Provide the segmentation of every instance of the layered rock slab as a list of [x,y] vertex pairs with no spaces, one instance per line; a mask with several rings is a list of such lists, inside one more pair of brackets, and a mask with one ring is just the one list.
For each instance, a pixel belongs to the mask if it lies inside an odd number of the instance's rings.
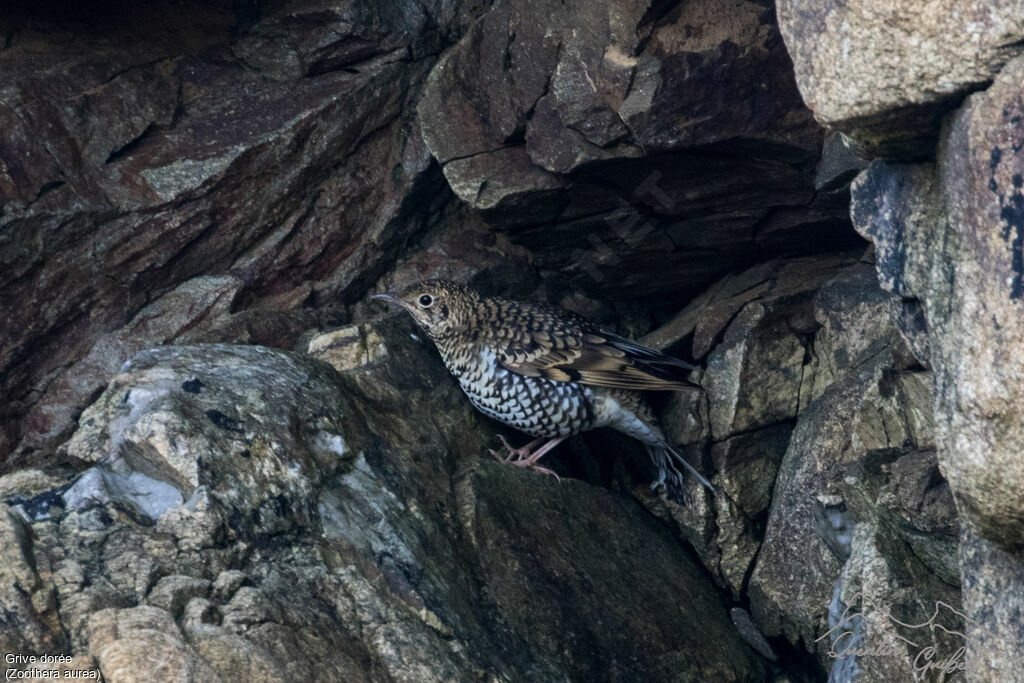
[[820,156],[823,134],[800,101],[771,10],[758,3],[706,1],[668,5],[644,3],[569,3],[517,0],[501,3],[475,23],[459,43],[442,56],[428,80],[418,111],[425,143],[441,165],[454,194],[537,255],[537,264],[568,279],[574,288],[612,300],[692,294],[732,268],[749,264],[749,249],[777,252],[822,249],[845,239],[844,188],[816,191],[813,170]]
[[309,310],[311,298],[330,311],[358,296],[388,265],[409,235],[421,230],[430,211],[446,199],[441,178],[415,127],[412,102],[436,55],[483,8],[443,2],[432,4],[429,17],[416,3],[286,3],[271,4],[252,14],[230,12],[223,3],[148,3],[119,18],[102,4],[71,15],[7,8],[2,16],[10,28],[0,58],[0,115],[6,132],[0,156],[0,318],[3,322],[0,375],[5,396],[0,434],[0,459],[16,450],[19,463],[45,457],[74,429],[74,419],[103,387],[109,375],[141,349],[170,342],[223,341],[291,346],[302,331],[333,314]]
[[[713,497],[693,486],[694,505],[686,508],[645,498],[650,509],[674,521],[718,582],[752,613],[751,626],[768,637],[767,647],[786,660],[802,657],[819,675],[870,681],[914,678],[915,657],[927,647],[951,657],[964,641],[918,633],[889,619],[890,613],[907,625],[927,621],[937,601],[960,610],[956,509],[936,462],[930,374],[919,363],[889,315],[890,296],[879,287],[871,262],[859,253],[772,261],[720,280],[668,323],[643,338],[647,344],[705,361],[699,379],[708,396],[680,395],[667,402],[660,415],[670,437],[710,474],[719,494]],[[848,648],[892,650],[881,659],[842,654]],[[945,612],[941,625],[963,631],[963,613]]]

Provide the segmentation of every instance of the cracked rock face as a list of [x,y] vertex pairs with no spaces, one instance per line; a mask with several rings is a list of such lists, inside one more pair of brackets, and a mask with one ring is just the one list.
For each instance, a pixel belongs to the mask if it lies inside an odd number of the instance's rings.
[[1013,666],[1011,653],[1020,641],[1019,604],[1009,586],[1017,586],[1024,576],[1019,556],[1022,538],[1022,434],[1020,415],[1024,409],[1014,388],[1023,374],[1017,350],[1024,344],[1022,308],[1020,219],[1022,126],[1018,88],[1024,60],[1011,61],[986,92],[971,96],[946,127],[937,163],[910,165],[874,164],[857,179],[853,214],[857,228],[877,244],[879,278],[885,287],[921,311],[910,335],[925,338],[937,392],[934,417],[939,463],[949,482],[961,513],[961,566],[969,640],[968,664],[977,670],[992,668],[1008,671]]
[[[855,634],[841,616],[849,611],[871,615],[893,612],[906,623],[925,622],[934,599],[959,607],[955,507],[935,460],[930,373],[922,370],[889,316],[889,296],[879,287],[871,265],[852,254],[771,262],[719,281],[664,326],[644,338],[649,344],[706,360],[701,382],[707,390],[706,408],[680,399],[669,401],[661,415],[671,437],[713,472],[713,482],[723,495],[713,498],[694,488],[698,503],[688,509],[652,500],[650,510],[674,521],[720,584],[751,607],[753,622],[777,654],[811,653],[820,676],[851,678],[850,669],[859,666],[861,681],[913,676],[913,658],[929,644],[942,651],[956,643],[941,639],[908,645],[883,666],[830,656],[835,634],[848,633],[838,642],[878,648],[911,632],[885,620]],[[947,627],[963,626],[963,617],[953,613]]]
[[[707,361],[701,380],[708,387],[737,385],[734,402],[676,398],[660,406],[669,435],[712,476],[721,496],[712,498],[694,485],[690,508],[651,495],[640,449],[595,432],[550,459],[563,482],[495,463],[484,454],[496,444],[495,425],[473,411],[427,341],[402,314],[305,337],[298,355],[264,348],[221,345],[169,346],[144,352],[128,363],[83,416],[65,451],[82,473],[69,480],[29,472],[0,479],[11,523],[2,563],[17,596],[3,641],[29,648],[49,647],[82,657],[110,680],[161,680],[165,666],[207,680],[279,680],[320,675],[328,680],[373,680],[383,673],[400,680],[468,680],[484,670],[500,680],[577,678],[759,680],[774,663],[812,655],[795,672],[812,677],[835,671],[827,636],[848,607],[874,616],[878,624],[849,636],[867,647],[889,644],[909,635],[881,617],[891,612],[906,623],[926,620],[923,610],[937,599],[958,608],[957,521],[948,487],[936,467],[929,379],[886,314],[888,300],[857,251],[838,255],[775,261],[723,279],[644,342]],[[904,648],[901,658],[879,669],[861,665],[877,680],[909,670],[916,651]],[[793,345],[802,353],[765,353]],[[919,645],[950,646],[940,638]]]
[[112,9],[83,10],[81,17],[11,9],[2,16],[10,30],[0,52],[0,125],[6,131],[0,149],[0,284],[4,338],[0,358],[5,404],[0,450],[6,456],[21,442],[20,458],[54,446],[74,428],[74,419],[118,367],[141,349],[174,341],[234,341],[288,346],[322,315],[300,307],[313,293],[341,303],[381,272],[397,244],[422,227],[426,213],[411,214],[407,201],[438,196],[441,181],[415,128],[410,100],[443,45],[476,10],[435,2],[430,20],[417,3],[277,3],[255,17],[198,1],[182,8],[161,2],[133,8],[128,20]]
[[809,235],[834,244],[843,242],[843,201],[830,191],[815,191],[814,170],[824,136],[801,104],[771,10],[759,3],[710,0],[683,3],[609,2],[567,3],[532,0],[501,3],[478,21],[432,71],[418,108],[423,136],[456,196],[508,231],[511,240],[536,252],[541,266],[567,274],[573,286],[612,299],[693,292],[735,266],[747,263],[739,253],[755,245],[766,252],[791,249]]
[[70,13],[24,3],[0,13],[9,30],[0,43],[0,120],[6,133],[0,149],[0,314],[5,322],[0,353],[0,387],[9,399],[2,408],[0,455],[24,466],[50,457],[75,428],[75,420],[121,364],[143,349],[166,343],[225,342],[291,347],[306,329],[358,319],[358,301],[384,275],[387,286],[417,273],[481,279],[497,294],[522,286],[560,300],[579,295],[643,309],[681,304],[723,274],[750,264],[760,255],[824,250],[857,241],[846,219],[846,181],[821,181],[832,166],[821,158],[823,134],[800,101],[772,10],[760,2],[636,3],[458,2],[347,2],[187,3],[183,9],[162,0],[132,9],[130,30],[110,2]]

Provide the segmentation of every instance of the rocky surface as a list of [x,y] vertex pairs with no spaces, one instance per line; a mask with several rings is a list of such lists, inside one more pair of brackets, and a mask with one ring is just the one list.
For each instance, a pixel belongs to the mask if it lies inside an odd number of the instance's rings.
[[[68,18],[58,10],[7,10],[0,63],[3,140],[0,180],[0,313],[5,329],[0,359],[6,396],[0,452],[49,450],[74,427],[76,417],[122,363],[144,348],[173,341],[236,341],[287,346],[335,307],[359,297],[407,237],[422,229],[432,211],[421,203],[441,196],[442,183],[417,132],[412,103],[437,54],[481,8],[438,2],[429,18],[418,3],[275,2],[256,15],[223,4],[146,3],[123,16],[115,2]],[[328,306],[315,310],[308,305],[313,298]]]
[[5,577],[27,597],[13,604],[2,633],[4,651],[68,650],[90,656],[107,681],[202,680],[475,680],[485,672],[492,680],[671,679],[759,680],[763,669],[730,622],[725,605],[699,564],[658,521],[629,499],[580,482],[547,480],[482,458],[488,435],[421,342],[410,339],[408,322],[401,318],[377,327],[379,354],[340,376],[325,362],[255,346],[170,346],[138,354],[82,418],[82,426],[67,445],[68,455],[92,465],[72,482],[5,506]]
[[997,670],[1013,676],[1012,650],[1020,644],[1021,605],[1009,587],[1024,578],[1020,557],[1024,480],[1019,457],[1023,446],[1022,405],[1014,388],[1024,374],[1017,351],[1024,341],[1020,197],[1022,167],[1019,86],[1024,60],[1010,62],[987,92],[969,98],[964,108],[948,121],[937,163],[907,166],[875,164],[857,182],[853,214],[857,227],[878,244],[880,280],[887,289],[920,309],[919,320],[909,334],[927,337],[928,360],[935,373],[936,390],[935,417],[939,461],[957,499],[962,521],[961,555],[969,638],[968,660],[975,670]]
[[[1024,407],[1016,389],[1024,378],[1024,193],[1023,29],[1020,3],[762,2],[345,1],[66,3],[50,0],[0,8],[0,390],[0,651],[67,656],[54,669],[99,671],[106,681],[329,680],[893,681],[1020,680],[1024,575]],[[404,317],[384,313],[367,295],[438,275],[469,283],[487,293],[551,301],[696,364],[703,392],[653,398],[667,435],[715,482],[714,496],[692,482],[688,507],[658,495],[640,446],[601,431],[572,439],[548,456],[562,483],[492,461],[498,435],[524,439],[473,412],[427,342]]]
[[[413,244],[447,232],[458,246],[476,239],[480,217],[459,207],[477,185],[487,190],[468,205],[481,210],[508,194],[516,208],[484,215],[510,225],[498,261],[522,244],[551,287],[649,306],[651,293],[681,302],[727,270],[754,261],[753,250],[784,251],[855,241],[845,221],[845,186],[816,189],[814,179],[823,134],[800,101],[771,11],[758,3],[704,3],[687,8],[599,3],[505,3],[433,2],[283,2],[148,4],[124,19],[112,4],[69,13],[44,5],[9,10],[0,66],[4,136],[0,182],[0,319],[5,320],[0,365],[5,396],[0,452],[26,464],[46,457],[73,429],[77,416],[122,363],[144,348],[170,342],[223,341],[290,346],[308,327],[350,319],[347,308]],[[638,275],[653,266],[662,274],[657,279]]]
[[[778,655],[789,662],[809,655],[808,668],[834,680],[914,680],[914,658],[927,647],[950,656],[964,643],[901,625],[927,622],[937,599],[960,610],[956,508],[936,463],[930,374],[920,366],[889,314],[889,297],[878,285],[871,264],[862,262],[857,252],[843,255],[770,262],[719,282],[667,324],[644,338],[649,343],[704,359],[705,405],[671,400],[661,415],[673,437],[710,468],[722,497],[704,496],[691,510],[652,500],[651,511],[673,520],[713,574],[739,604],[749,605],[755,623]],[[891,650],[882,658],[841,656],[850,648]],[[963,615],[952,611],[943,615],[946,628],[963,628]]]
[[[823,136],[800,101],[771,10],[756,2],[621,3],[615,2],[566,3],[542,1],[503,2],[477,22],[432,71],[419,106],[424,141],[440,164],[455,195],[507,230],[510,239],[535,251],[540,266],[567,275],[573,288],[613,300],[693,294],[730,269],[750,263],[751,250],[780,253],[804,246],[808,237],[843,244],[844,193],[815,188],[814,175]],[[654,270],[662,274],[655,279],[643,275]]]
[[968,94],[987,85],[1007,61],[1024,50],[1024,4],[1019,0],[947,3],[932,1],[908,4],[874,0],[855,0],[851,2],[804,0],[780,0],[777,4],[780,28],[793,59],[795,74],[802,96],[820,123],[855,137],[866,156],[905,160],[933,156],[942,118]]

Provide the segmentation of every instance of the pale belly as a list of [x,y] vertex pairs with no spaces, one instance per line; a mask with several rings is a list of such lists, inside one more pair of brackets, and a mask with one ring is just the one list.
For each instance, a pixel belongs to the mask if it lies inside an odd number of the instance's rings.
[[458,375],[460,385],[474,406],[483,413],[534,437],[553,438],[573,435],[597,427],[592,404],[592,389],[584,386],[519,375],[496,364],[488,366],[489,358],[484,357],[471,368]]

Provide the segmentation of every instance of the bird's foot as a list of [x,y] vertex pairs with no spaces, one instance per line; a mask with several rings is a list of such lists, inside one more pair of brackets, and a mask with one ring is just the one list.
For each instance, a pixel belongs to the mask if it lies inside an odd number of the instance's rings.
[[535,464],[529,464],[525,461],[513,461],[511,464],[521,467],[525,467],[531,469],[540,473],[549,475],[555,477],[560,482],[560,476],[551,469]]
[[536,439],[525,445],[519,448],[513,448],[503,434],[498,436],[507,452],[504,456],[503,456],[493,449],[488,449],[491,455],[500,461],[506,464],[514,464],[527,459],[532,455],[532,451],[543,439]]
[[502,434],[498,436],[508,453],[504,457],[494,450],[490,449],[490,454],[503,463],[534,470],[541,473],[553,476],[560,481],[559,476],[553,471],[536,463],[539,459],[564,439],[560,438],[552,439],[536,450],[532,450],[544,439],[536,439],[521,448],[513,448]]

